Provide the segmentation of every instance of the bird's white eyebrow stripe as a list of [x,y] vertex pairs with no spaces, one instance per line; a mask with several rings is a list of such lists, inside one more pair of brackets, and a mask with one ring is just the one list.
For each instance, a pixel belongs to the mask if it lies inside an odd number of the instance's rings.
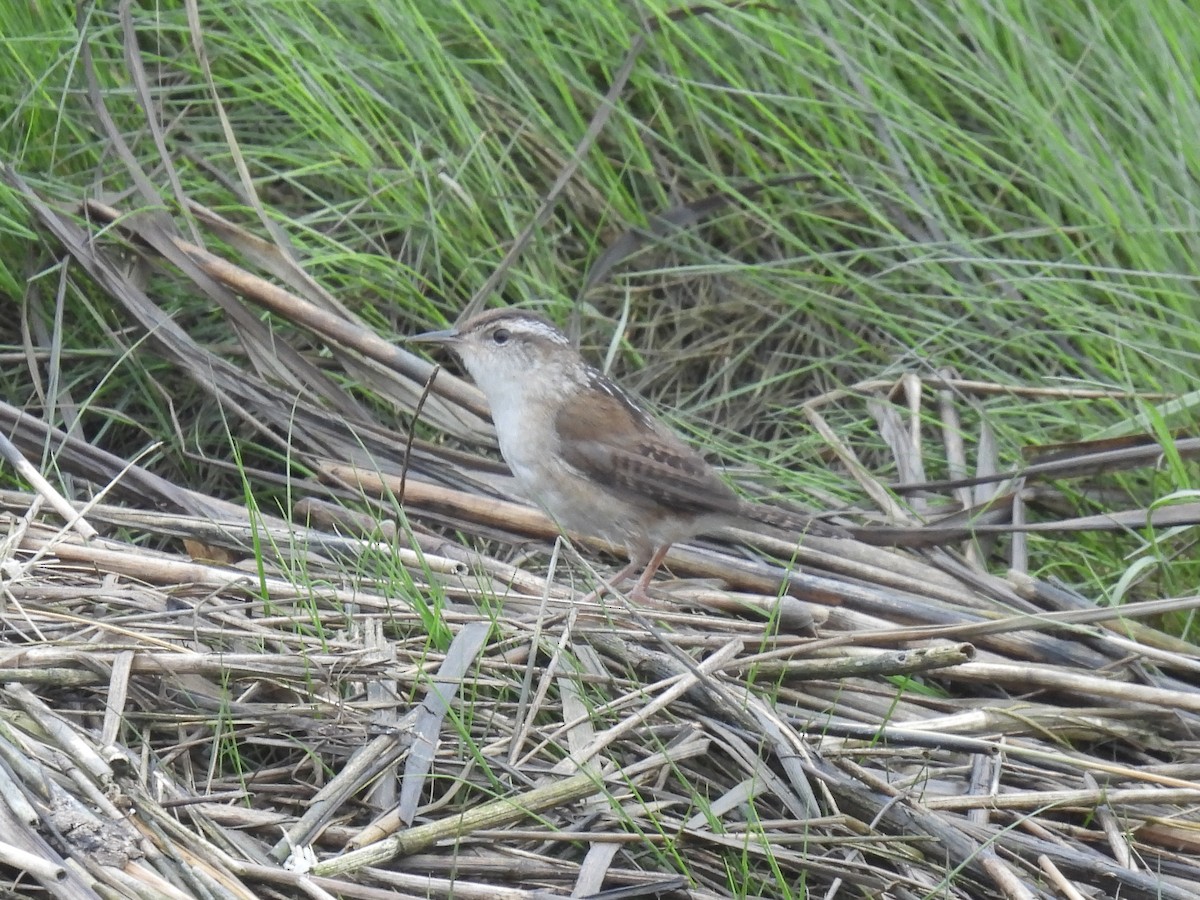
[[485,324],[489,329],[508,328],[517,335],[537,336],[563,346],[570,346],[570,341],[562,332],[550,324],[529,316],[499,317]]
[[537,334],[559,344],[569,346],[569,339],[560,331],[557,328],[535,319],[520,320],[520,324],[531,333]]

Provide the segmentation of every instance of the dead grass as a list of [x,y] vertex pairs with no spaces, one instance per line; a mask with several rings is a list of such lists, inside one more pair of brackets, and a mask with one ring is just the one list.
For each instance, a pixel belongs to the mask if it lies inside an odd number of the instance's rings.
[[[171,56],[184,31],[139,42],[130,7],[121,6],[109,45],[83,28],[78,50],[90,114],[77,139],[89,151],[98,129],[129,193],[56,205],[12,168],[0,172],[65,265],[53,299],[45,277],[29,288],[56,311],[81,271],[111,309],[94,308],[97,330],[140,361],[151,426],[121,407],[98,440],[66,391],[46,390],[48,413],[0,401],[0,452],[33,490],[1,492],[0,605],[0,864],[13,897],[734,897],[1191,898],[1200,879],[1200,768],[1196,753],[1200,674],[1195,649],[1159,626],[1200,607],[1193,595],[1115,605],[1071,590],[1029,563],[1037,547],[1086,553],[1071,537],[1081,531],[1118,535],[1145,562],[1187,557],[1200,507],[1187,493],[1155,506],[1113,491],[1107,474],[1196,456],[1200,439],[1147,426],[1142,437],[1059,444],[1009,471],[993,439],[988,397],[1128,406],[1167,396],[970,380],[922,365],[918,341],[884,344],[886,304],[856,306],[922,248],[949,254],[943,275],[965,288],[903,335],[979,319],[960,355],[1003,356],[1022,338],[990,305],[1020,298],[1009,271],[941,227],[854,67],[847,77],[882,151],[901,189],[867,215],[813,195],[794,214],[836,223],[813,248],[763,246],[793,236],[790,221],[747,221],[700,254],[687,254],[690,224],[744,196],[727,185],[637,231],[612,234],[610,269],[643,247],[646,276],[593,299],[618,338],[657,355],[639,370],[663,403],[711,413],[731,431],[766,441],[804,429],[806,444],[736,476],[750,494],[799,460],[827,471],[808,505],[834,513],[863,540],[732,532],[673,550],[659,608],[631,608],[616,592],[594,601],[606,547],[562,542],[542,515],[512,496],[479,392],[383,336],[427,327],[412,310],[363,322],[296,263],[257,193],[233,134],[286,142],[293,120],[190,123],[192,84],[175,107],[155,92],[185,71],[222,103],[209,62],[148,76],[143,46]],[[605,128],[645,40],[638,36],[581,137],[554,143],[526,133],[520,109],[501,122],[546,195],[470,304],[498,289],[557,200],[578,191],[597,231],[609,218],[609,191],[578,175],[578,161]],[[265,240],[187,196],[177,168],[195,166],[258,212]],[[138,106],[177,206],[172,216],[150,177],[105,104]],[[390,270],[439,250],[390,222],[362,240]],[[454,296],[484,244],[465,241],[455,265],[412,266],[413,288]],[[167,477],[140,457],[168,434],[196,459],[202,478]],[[829,283],[820,303],[845,311],[819,326],[789,321],[788,291]],[[356,228],[358,204],[390,202],[385,189],[367,199],[359,188],[303,225]],[[268,179],[279,200],[308,189],[325,156]],[[969,236],[1029,227],[1003,208],[953,229]],[[22,335],[27,360],[47,350],[54,378],[69,370],[55,335]],[[153,290],[168,278],[199,299],[173,319]],[[1110,384],[1066,338],[1063,371]],[[230,172],[205,160],[206,128],[223,131]],[[191,439],[217,419],[229,433],[227,455]],[[730,298],[719,276],[752,255],[758,264]],[[92,45],[133,89],[104,87],[90,56]],[[654,185],[688,181],[665,156],[646,169]],[[499,166],[487,164],[486,197],[511,198]],[[332,109],[356,81],[342,78],[312,101]],[[162,119],[185,126],[182,150],[167,152]],[[508,106],[473,81],[463,102]],[[400,152],[379,185],[404,190]],[[652,31],[713,10],[698,7],[644,26]],[[446,50],[435,41],[415,72],[433,72]],[[1137,561],[1113,593],[1126,600],[1141,576]],[[477,122],[464,116],[461,146],[475,148]],[[361,134],[340,124],[313,142]],[[679,270],[703,257],[714,278]],[[916,130],[915,104],[894,117]],[[439,168],[455,198],[473,197]],[[906,73],[925,48],[896,57]],[[947,181],[955,205],[971,193]],[[651,298],[654,314],[627,316]],[[856,271],[838,287],[837,265]],[[543,266],[570,266],[552,251]]]
[[[871,535],[924,546],[893,550],[849,540],[740,533],[673,552],[673,574],[703,581],[662,582],[663,609],[631,609],[617,596],[587,602],[595,557],[556,544],[545,572],[553,528],[509,495],[507,476],[484,456],[414,441],[398,521],[405,434],[377,426],[323,372],[284,352],[239,368],[161,320],[149,336],[154,348],[261,435],[290,436],[292,515],[286,519],[191,492],[6,408],[12,454],[52,444],[56,469],[112,488],[67,527],[50,483],[38,494],[6,492],[2,677],[6,839],[20,890],[35,882],[50,896],[567,896],[625,887],[633,897],[845,892],[876,897],[1193,896],[1200,784],[1194,753],[1200,674],[1193,648],[1152,627],[1161,617],[1200,606],[1191,596],[1106,608],[1024,571],[1025,544],[1040,531],[1196,520],[1193,507],[1116,511],[1105,521],[1055,519],[1048,476],[1093,477],[1114,465],[1146,465],[1146,448],[1102,445],[1062,448],[1039,467],[918,491],[932,445],[944,448],[937,466],[953,475],[999,469],[996,459],[966,459],[960,435],[978,416],[969,401],[1001,387],[952,379],[871,383],[819,397],[802,407],[832,465],[856,483],[862,501],[842,521],[894,528]],[[398,406],[412,408],[430,370],[303,287],[286,292],[133,218],[125,234],[182,255],[202,291],[236,284],[244,323],[252,300],[312,334]],[[151,318],[154,307],[106,249],[24,189],[43,223],[134,317]],[[486,440],[487,424],[474,390],[443,373],[423,417],[466,441]],[[871,418],[905,489],[885,486],[828,423],[844,413]],[[474,550],[478,537],[531,545],[535,556],[518,561]],[[958,535],[967,520],[982,538],[957,550],[929,543]],[[952,427],[929,431],[925,405]],[[281,401],[280,379],[305,388]]]

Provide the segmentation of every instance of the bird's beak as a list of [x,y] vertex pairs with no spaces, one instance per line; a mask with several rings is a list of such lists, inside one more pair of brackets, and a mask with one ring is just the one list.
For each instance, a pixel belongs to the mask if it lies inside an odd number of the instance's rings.
[[426,332],[411,336],[404,339],[404,343],[455,344],[462,338],[457,330],[452,328],[444,330]]

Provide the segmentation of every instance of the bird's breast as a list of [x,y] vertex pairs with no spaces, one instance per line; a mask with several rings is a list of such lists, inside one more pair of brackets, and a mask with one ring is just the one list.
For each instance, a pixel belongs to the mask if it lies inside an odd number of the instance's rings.
[[534,495],[539,482],[543,480],[558,454],[557,437],[553,430],[551,418],[541,412],[538,405],[515,399],[511,402],[505,402],[508,398],[492,397],[491,411],[502,456],[525,493]]

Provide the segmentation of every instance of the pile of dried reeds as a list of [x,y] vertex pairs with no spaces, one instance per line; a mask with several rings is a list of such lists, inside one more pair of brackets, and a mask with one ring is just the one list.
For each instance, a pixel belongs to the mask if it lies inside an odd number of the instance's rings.
[[[961,481],[947,490],[968,513],[920,530],[893,500],[828,423],[828,412],[850,406],[874,416],[905,482],[922,482],[919,402],[935,399],[941,421],[953,422],[956,400],[995,388],[951,380],[902,383],[903,405],[883,383],[817,399],[805,411],[845,470],[877,504],[873,514],[914,549],[879,549],[855,541],[740,534],[674,551],[672,573],[705,581],[661,581],[664,609],[631,608],[614,594],[588,602],[597,554],[575,555],[540,515],[509,496],[504,471],[485,455],[443,449],[379,424],[320,369],[269,332],[245,301],[264,305],[328,345],[345,371],[412,411],[430,368],[362,328],[278,253],[200,209],[193,212],[254,263],[293,287],[289,293],[181,240],[167,221],[91,206],[92,218],[117,220],[146,265],[169,260],[224,310],[248,352],[244,368],[198,344],[161,312],[105,244],[23,188],[43,225],[146,333],[155,351],[186,371],[227,410],[313,475],[292,477],[290,521],[188,491],[7,405],[0,412],[9,461],[32,460],[52,446],[55,470],[104,490],[85,508],[60,498],[51,483],[0,496],[4,510],[0,850],[12,891],[64,897],[460,897],[820,895],[900,897],[1195,897],[1200,879],[1200,761],[1196,756],[1200,668],[1193,649],[1146,624],[1145,619],[1197,606],[1195,596],[1107,608],[1023,572],[1023,537],[1006,538],[1012,569],[1000,576],[944,540],[1024,518],[1025,480],[1005,478],[1003,492]],[[470,386],[440,377],[422,415],[448,435],[486,443],[486,414]],[[1154,447],[1078,447],[1031,465],[1022,479],[1071,475],[1152,460]],[[1196,521],[1192,506],[1028,527],[1055,531]],[[482,537],[554,551],[517,566],[473,549]],[[950,424],[944,441],[951,473],[966,470]]]

